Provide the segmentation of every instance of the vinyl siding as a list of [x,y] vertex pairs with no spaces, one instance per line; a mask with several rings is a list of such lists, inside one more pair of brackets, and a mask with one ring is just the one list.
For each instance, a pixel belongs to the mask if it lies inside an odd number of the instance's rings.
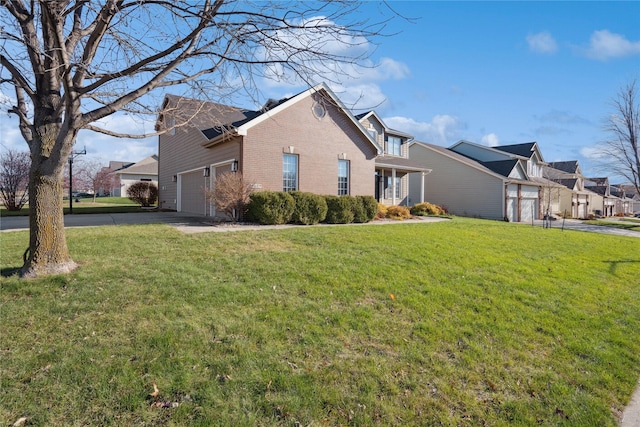
[[[450,213],[462,216],[492,219],[503,219],[505,214],[503,208],[505,196],[504,180],[464,164],[456,160],[419,145],[411,145],[410,150],[410,158],[420,163],[424,167],[433,171],[425,177],[424,200],[445,207]],[[412,173],[409,178],[409,190],[410,198],[414,203],[418,203],[420,199],[420,183],[422,178],[420,173]]]

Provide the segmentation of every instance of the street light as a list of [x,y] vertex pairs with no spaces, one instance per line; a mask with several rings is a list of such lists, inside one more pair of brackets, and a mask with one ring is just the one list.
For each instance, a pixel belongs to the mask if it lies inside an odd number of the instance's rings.
[[70,206],[69,213],[72,214],[73,212],[73,197],[72,192],[73,194],[72,175],[73,161],[77,156],[82,155],[86,155],[86,147],[81,151],[72,151],[69,157],[69,200]]

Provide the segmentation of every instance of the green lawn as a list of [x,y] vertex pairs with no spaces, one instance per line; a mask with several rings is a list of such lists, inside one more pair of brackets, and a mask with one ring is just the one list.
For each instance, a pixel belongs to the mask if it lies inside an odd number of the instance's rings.
[[[9,425],[26,416],[28,425],[227,425],[231,426],[384,425],[544,425],[615,426],[640,377],[640,239],[542,228],[507,223],[456,218],[443,223],[290,228],[280,230],[186,235],[165,225],[106,227],[67,230],[69,248],[81,268],[71,275],[24,281],[5,276],[0,282],[0,424]],[[3,233],[0,245],[3,271],[18,267],[29,237],[26,232]]]
[[609,227],[640,232],[640,220],[633,218],[621,218],[617,220],[595,220],[583,221],[587,224]]
[[[98,197],[94,203],[93,198],[81,198],[77,203],[74,199],[73,206],[73,214],[79,214],[108,213],[118,213],[141,212],[145,211],[137,204],[127,198],[121,197]],[[4,207],[0,207],[0,216],[26,216],[29,214],[28,205],[19,211],[7,211]],[[63,203],[64,209],[64,213],[68,214],[70,210],[68,198]]]

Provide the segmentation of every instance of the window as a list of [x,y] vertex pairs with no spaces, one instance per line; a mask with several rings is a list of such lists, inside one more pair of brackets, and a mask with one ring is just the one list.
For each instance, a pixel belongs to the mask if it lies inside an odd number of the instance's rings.
[[350,165],[348,160],[338,160],[338,195],[349,195],[349,167]]
[[402,141],[401,138],[392,136],[388,136],[387,146],[387,150],[388,154],[398,156],[402,155],[401,154],[401,145]]
[[287,192],[290,191],[297,191],[298,187],[298,156],[293,154],[283,154],[283,191]]
[[377,142],[378,134],[375,128],[369,128],[368,131],[373,140]]
[[387,199],[393,199],[393,189],[395,186],[395,198],[402,198],[402,177],[396,177],[394,182],[394,178],[390,176],[385,176],[385,193],[384,197]]

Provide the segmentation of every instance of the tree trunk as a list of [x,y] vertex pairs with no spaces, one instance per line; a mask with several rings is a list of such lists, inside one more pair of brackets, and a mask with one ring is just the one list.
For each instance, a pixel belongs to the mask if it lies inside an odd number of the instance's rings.
[[63,169],[57,165],[48,165],[47,161],[37,164],[35,158],[30,171],[29,184],[30,238],[29,248],[25,255],[25,262],[21,270],[22,277],[33,277],[50,274],[67,273],[74,270],[78,265],[71,259],[67,246],[64,229],[62,174]]

